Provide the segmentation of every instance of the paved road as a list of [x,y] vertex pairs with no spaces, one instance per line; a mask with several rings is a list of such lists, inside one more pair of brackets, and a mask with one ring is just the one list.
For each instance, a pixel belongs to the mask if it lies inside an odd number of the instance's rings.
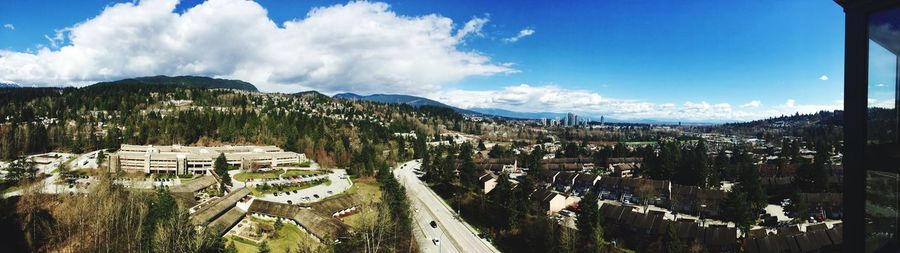
[[[414,212],[415,234],[423,252],[500,252],[494,246],[478,237],[470,226],[457,218],[451,208],[417,178],[413,172],[413,168],[419,168],[420,162],[415,160],[403,164],[393,171],[394,175],[406,189]],[[430,225],[430,221],[435,221],[439,227],[433,229]],[[440,241],[440,245],[436,245],[431,241],[437,237]]]

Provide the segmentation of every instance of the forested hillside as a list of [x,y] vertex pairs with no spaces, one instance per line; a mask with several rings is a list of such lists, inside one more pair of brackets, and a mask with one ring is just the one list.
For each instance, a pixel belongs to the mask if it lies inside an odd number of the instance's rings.
[[[434,136],[445,128],[469,133],[480,131],[480,127],[447,108],[423,107],[332,99],[315,92],[291,94],[271,94],[248,91],[247,87],[225,86],[201,82],[185,86],[175,80],[196,80],[192,77],[165,78],[170,83],[153,83],[154,77],[102,83],[81,88],[21,88],[0,90],[0,160],[10,161],[32,154],[53,151],[80,153],[101,149],[116,149],[122,144],[191,145],[249,144],[278,145],[286,150],[304,153],[324,167],[346,169],[352,175],[363,178],[377,176],[386,207],[375,207],[383,217],[379,225],[381,240],[387,240],[379,247],[393,251],[410,251],[413,247],[405,194],[386,170],[396,162],[413,158],[406,148],[414,144],[393,134],[414,132],[421,136]],[[149,193],[130,191],[110,183],[113,179],[97,182],[102,185],[83,196],[51,195],[25,193],[19,198],[4,200],[3,205],[14,206],[15,215],[0,220],[17,222],[24,234],[14,236],[23,239],[31,250],[117,251],[168,252],[168,248],[189,251],[214,251],[223,247],[221,239],[204,233],[194,233],[191,226],[179,226],[187,216],[185,207],[175,207],[168,192]],[[356,252],[367,249],[370,238],[358,238],[362,232],[331,249],[340,252]],[[102,212],[94,219],[82,219],[83,213],[98,207]],[[72,236],[89,240],[77,242]]]

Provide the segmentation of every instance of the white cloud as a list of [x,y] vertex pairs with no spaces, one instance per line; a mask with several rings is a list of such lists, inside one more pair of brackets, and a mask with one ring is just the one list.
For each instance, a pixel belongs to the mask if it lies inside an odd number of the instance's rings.
[[788,108],[792,108],[795,107],[796,103],[797,102],[793,99],[789,99],[785,102],[784,106]]
[[462,40],[466,35],[473,34],[478,36],[482,36],[481,31],[482,27],[490,20],[487,18],[481,18],[475,17],[468,21],[462,28],[458,30],[454,38],[458,40]]
[[526,28],[521,30],[520,30],[518,34],[512,37],[504,39],[505,42],[512,43],[516,42],[520,39],[534,34],[535,32],[536,31],[530,28]]
[[15,26],[13,24],[5,23],[7,24],[3,24],[3,28],[9,29],[10,30],[15,30]]
[[98,16],[59,31],[53,36],[46,36],[52,48],[39,47],[34,53],[0,50],[0,78],[24,84],[49,85],[80,85],[100,81],[147,75],[202,75],[245,80],[266,91],[294,91],[314,89],[326,92],[434,92],[444,85],[468,77],[517,72],[509,64],[493,62],[490,58],[478,52],[464,51],[458,48],[467,35],[479,34],[487,18],[473,18],[455,32],[453,20],[435,14],[420,16],[402,16],[392,11],[386,3],[356,2],[312,9],[304,18],[287,21],[279,26],[269,18],[265,9],[255,2],[244,0],[209,0],[179,14],[173,11],[178,0],[146,0],[135,3],[120,3],[105,8]]
[[705,101],[696,102],[688,101],[679,105],[671,103],[655,103],[637,100],[604,97],[597,93],[589,90],[568,89],[553,85],[538,86],[526,84],[505,86],[496,90],[485,90],[477,91],[460,89],[436,92],[425,96],[447,104],[463,108],[496,108],[522,112],[573,112],[590,117],[604,116],[623,120],[638,119],[653,119],[693,121],[744,121],[799,113],[813,113],[823,110],[837,110],[842,108],[842,101],[837,101],[833,104],[813,105],[800,104],[791,99],[782,104],[766,107],[758,100],[753,100],[737,108],[728,103],[712,103]]
[[830,78],[826,75],[822,75],[817,79],[824,81],[830,80],[828,79]]
[[757,100],[753,100],[741,106],[743,108],[757,108],[761,106],[761,101]]

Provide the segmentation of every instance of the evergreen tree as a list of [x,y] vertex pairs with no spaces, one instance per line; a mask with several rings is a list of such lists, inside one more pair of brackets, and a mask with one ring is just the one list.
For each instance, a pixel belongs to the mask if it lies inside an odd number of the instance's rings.
[[578,216],[576,223],[581,243],[581,252],[596,252],[606,244],[605,240],[603,239],[602,216],[599,211],[598,200],[598,194],[591,190],[579,203],[579,208],[581,212]]
[[740,189],[733,189],[727,196],[722,203],[723,217],[726,221],[734,222],[739,230],[744,233],[748,232],[755,219],[754,213],[748,204],[749,200],[746,193]]
[[268,244],[267,240],[264,240],[258,247],[257,249],[259,253],[271,253],[271,250]]
[[473,190],[478,188],[478,172],[475,164],[472,157],[473,153],[472,147],[469,143],[464,143],[461,147],[459,156],[462,161],[460,168],[460,176],[459,174],[460,181],[463,186],[468,189]]
[[220,153],[214,162],[214,171],[221,179],[223,185],[232,185],[231,179],[228,173],[228,166],[226,158],[224,153]]
[[238,251],[234,243],[234,241],[229,241],[229,242],[225,250],[226,253],[238,253]]
[[686,252],[686,248],[684,244],[680,240],[680,239],[677,235],[676,230],[673,223],[669,223],[667,227],[664,244],[665,244],[665,252],[670,253],[677,253]]
[[3,160],[13,160],[17,158],[18,154],[18,147],[16,138],[16,134],[17,126],[16,122],[12,122],[4,137],[3,138],[3,146],[2,144],[3,149],[0,155]]

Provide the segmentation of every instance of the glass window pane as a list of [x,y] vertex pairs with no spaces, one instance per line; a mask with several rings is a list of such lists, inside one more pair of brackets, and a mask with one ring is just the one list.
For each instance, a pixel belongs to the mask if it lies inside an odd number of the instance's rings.
[[866,252],[880,252],[885,250],[885,245],[896,240],[898,205],[898,167],[900,167],[900,140],[897,104],[898,90],[898,59],[900,59],[900,8],[878,12],[870,16],[869,25],[868,115],[866,158],[867,175],[866,196]]

